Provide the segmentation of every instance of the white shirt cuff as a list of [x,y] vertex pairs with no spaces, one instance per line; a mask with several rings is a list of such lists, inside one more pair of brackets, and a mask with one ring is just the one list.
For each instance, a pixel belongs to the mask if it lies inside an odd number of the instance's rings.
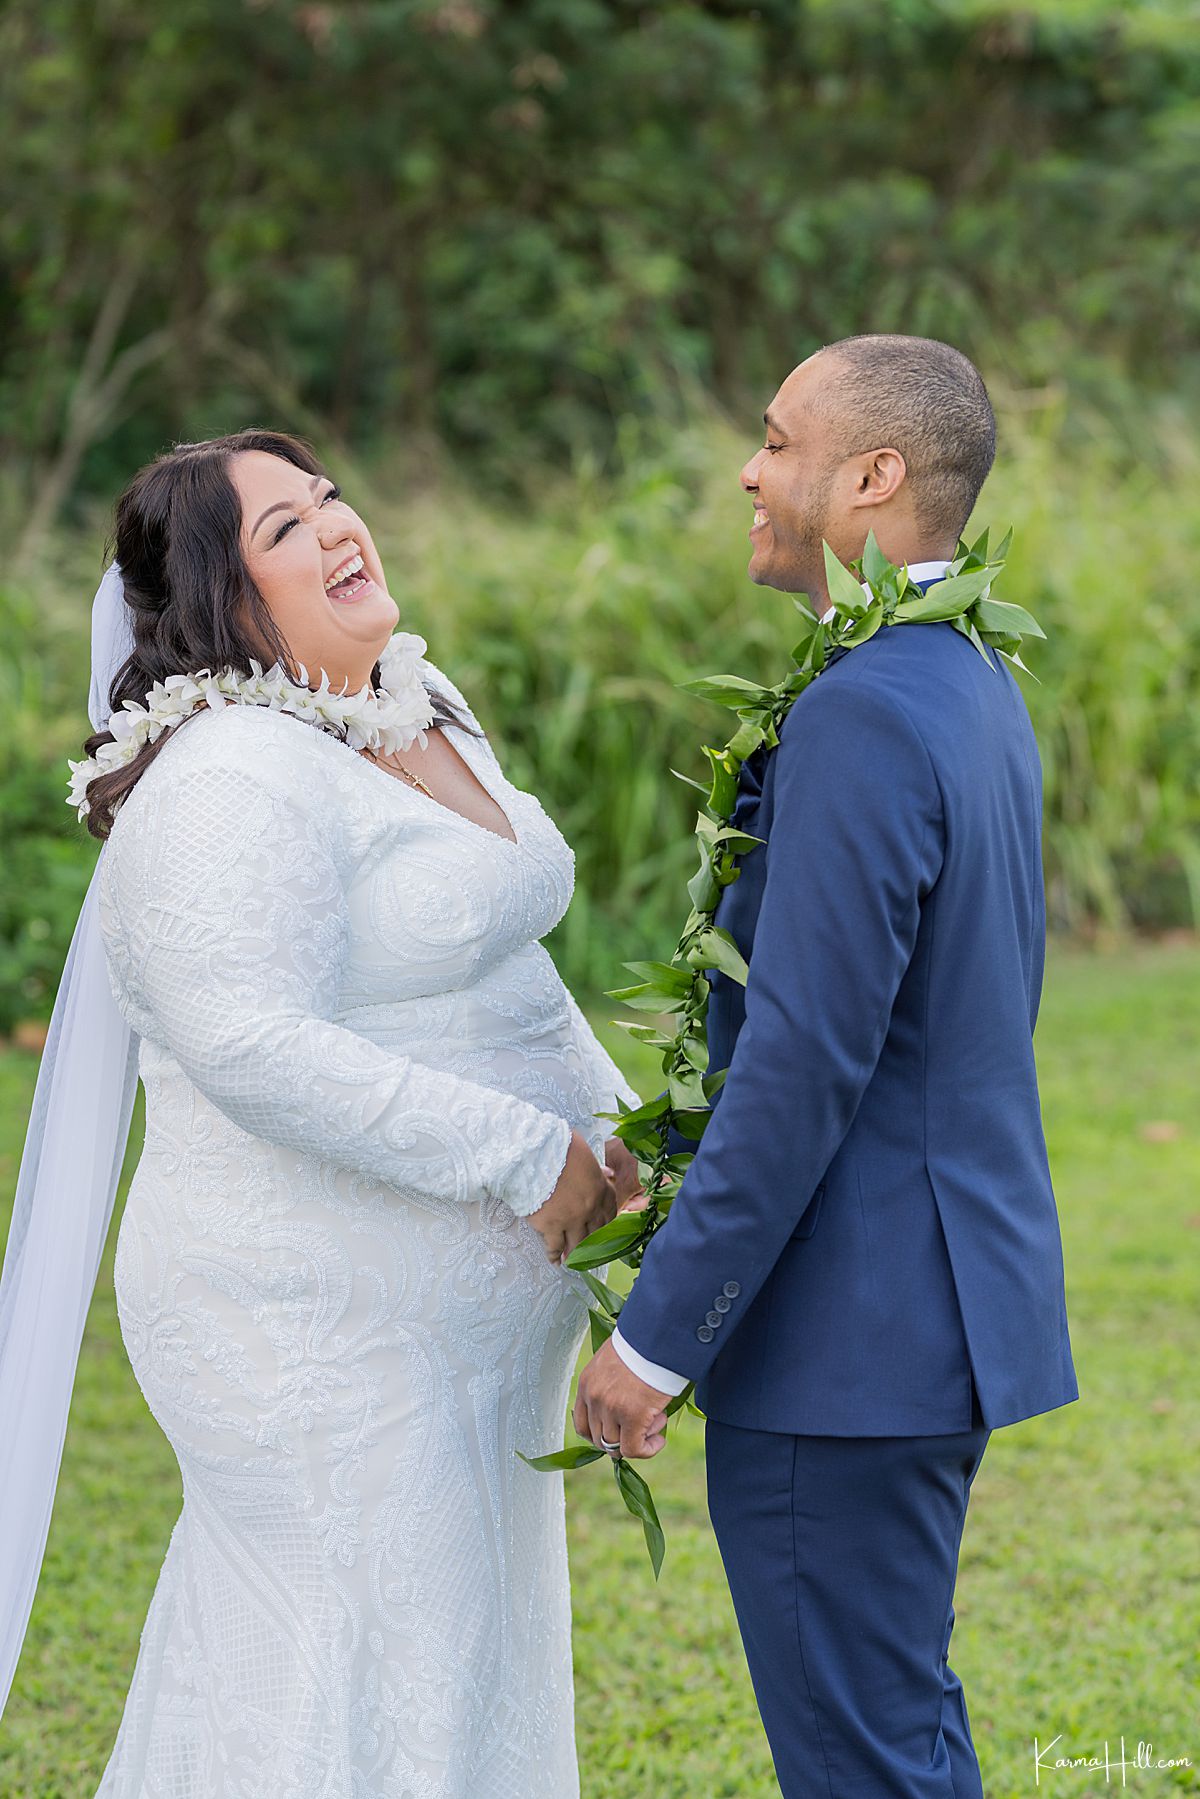
[[618,1355],[628,1368],[643,1381],[657,1390],[673,1397],[683,1392],[690,1383],[689,1379],[650,1361],[637,1352],[622,1336],[618,1325],[614,1330],[610,1339]]

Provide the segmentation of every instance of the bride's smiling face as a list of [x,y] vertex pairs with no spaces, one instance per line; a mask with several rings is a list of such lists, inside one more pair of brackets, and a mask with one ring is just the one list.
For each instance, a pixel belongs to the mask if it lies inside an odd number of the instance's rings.
[[245,563],[296,663],[303,663],[314,689],[324,669],[335,690],[348,681],[350,691],[357,691],[370,680],[371,670],[396,627],[400,611],[387,590],[382,566],[366,526],[327,476],[312,476],[282,457],[254,449],[232,457],[228,472],[242,504],[241,548]]

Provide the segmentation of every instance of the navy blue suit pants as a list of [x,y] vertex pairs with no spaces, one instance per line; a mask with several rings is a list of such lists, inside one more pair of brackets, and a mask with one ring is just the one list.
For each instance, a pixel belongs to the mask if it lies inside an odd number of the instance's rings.
[[971,1431],[918,1437],[836,1437],[763,1432],[708,1420],[706,1427],[709,1509],[726,1571],[757,1699],[784,1799],[984,1799],[961,1683],[948,1664],[958,1554],[971,1485],[989,1439],[975,1398]]

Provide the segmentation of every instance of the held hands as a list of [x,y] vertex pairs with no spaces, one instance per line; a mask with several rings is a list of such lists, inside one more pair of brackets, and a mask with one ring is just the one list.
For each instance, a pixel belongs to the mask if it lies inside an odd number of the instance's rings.
[[[606,1146],[606,1166],[601,1168],[581,1134],[573,1131],[564,1170],[547,1202],[526,1218],[542,1238],[550,1262],[560,1265],[578,1243],[623,1210],[643,1209],[647,1201],[640,1184],[637,1160],[620,1139],[610,1139]],[[618,1356],[610,1341],[606,1343],[583,1371],[574,1412],[575,1428],[581,1436],[602,1447],[602,1439],[613,1447],[609,1452],[633,1459],[651,1458],[665,1445],[667,1395],[639,1380]]]
[[600,1166],[583,1136],[573,1130],[564,1169],[551,1195],[537,1211],[527,1215],[527,1220],[541,1237],[549,1260],[556,1265],[561,1263],[583,1239],[613,1219],[617,1210],[617,1193],[608,1171]]
[[642,1188],[638,1161],[622,1139],[614,1137],[608,1140],[605,1151],[606,1164],[614,1181],[619,1212],[644,1210],[649,1202]]
[[669,1396],[645,1383],[624,1364],[610,1340],[605,1342],[582,1372],[572,1419],[578,1435],[613,1455],[631,1459],[650,1459],[665,1445]]

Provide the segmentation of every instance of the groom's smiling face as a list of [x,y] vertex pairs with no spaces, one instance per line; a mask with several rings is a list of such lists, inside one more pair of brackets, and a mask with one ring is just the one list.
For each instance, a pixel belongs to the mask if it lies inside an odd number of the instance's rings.
[[825,592],[822,538],[835,542],[837,533],[829,518],[839,464],[830,451],[830,423],[812,404],[828,377],[829,365],[823,370],[815,356],[796,368],[780,387],[764,416],[765,442],[740,472],[740,482],[755,506],[750,533],[752,552],[748,573],[753,581],[782,590],[819,596]]

